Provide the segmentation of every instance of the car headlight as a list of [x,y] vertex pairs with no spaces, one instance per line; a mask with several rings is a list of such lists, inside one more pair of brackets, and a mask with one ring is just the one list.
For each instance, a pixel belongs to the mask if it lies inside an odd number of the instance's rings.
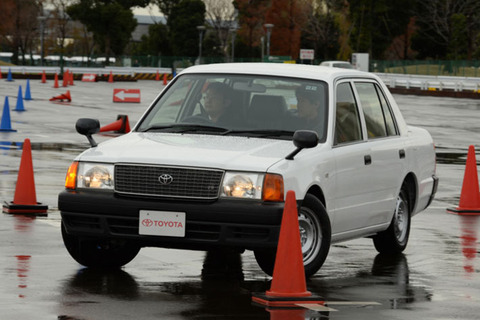
[[224,197],[251,199],[255,199],[267,201],[283,201],[283,180],[282,176],[273,174],[247,173],[243,172],[227,172],[224,177],[221,196]]
[[71,189],[78,188],[114,189],[114,168],[113,164],[95,163],[74,162],[69,169],[66,180],[66,187]]

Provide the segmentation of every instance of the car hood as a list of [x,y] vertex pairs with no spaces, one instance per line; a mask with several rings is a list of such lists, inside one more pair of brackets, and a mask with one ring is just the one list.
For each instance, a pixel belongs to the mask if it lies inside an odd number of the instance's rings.
[[150,164],[159,165],[186,166],[255,171],[266,171],[270,166],[283,159],[295,149],[292,141],[233,136],[226,136],[170,133],[141,133],[133,132],[126,135],[100,143],[97,147],[90,148],[80,155],[76,160],[100,162]]

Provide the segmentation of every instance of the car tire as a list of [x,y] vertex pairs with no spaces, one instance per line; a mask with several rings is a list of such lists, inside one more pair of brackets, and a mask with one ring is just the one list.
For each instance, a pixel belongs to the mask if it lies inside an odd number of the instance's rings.
[[411,222],[411,218],[409,200],[407,191],[403,187],[397,198],[393,217],[390,225],[388,229],[373,236],[374,245],[377,251],[382,254],[397,254],[404,251],[408,243]]
[[[325,208],[321,202],[314,195],[307,194],[298,212],[300,233],[305,273],[307,278],[315,274],[322,266],[329,252],[331,240],[331,227],[329,218]],[[262,270],[267,274],[272,276],[275,263],[276,249],[260,249],[254,251],[255,259]]]
[[82,265],[90,268],[113,269],[118,269],[131,261],[135,258],[141,248],[124,240],[107,240],[83,239],[67,233],[62,221],[61,229],[63,241],[66,248],[69,253],[75,261]]

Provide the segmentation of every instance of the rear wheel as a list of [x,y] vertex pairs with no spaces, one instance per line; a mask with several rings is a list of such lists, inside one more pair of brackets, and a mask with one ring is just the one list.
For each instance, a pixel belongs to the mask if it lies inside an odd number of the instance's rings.
[[119,268],[133,260],[139,252],[140,247],[125,240],[113,240],[81,239],[76,236],[68,234],[65,229],[63,222],[62,221],[61,231],[65,247],[74,260],[75,260],[80,264],[92,268],[105,268],[112,269]]
[[404,251],[407,245],[409,237],[411,220],[408,197],[408,194],[406,190],[402,188],[397,198],[394,214],[390,225],[388,229],[378,234],[373,237],[374,246],[379,253],[386,254],[396,254]]
[[[329,217],[322,203],[314,195],[307,194],[298,212],[298,216],[301,244],[306,277],[309,277],[316,273],[322,266],[329,252],[331,237],[331,230]],[[254,252],[257,263],[264,272],[271,276],[273,272],[275,261],[276,249],[265,249],[263,250],[255,250]]]

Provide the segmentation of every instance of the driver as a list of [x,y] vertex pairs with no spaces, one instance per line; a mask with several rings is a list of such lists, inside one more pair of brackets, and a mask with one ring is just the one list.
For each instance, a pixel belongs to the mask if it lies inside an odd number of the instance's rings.
[[217,82],[213,82],[208,85],[205,97],[204,108],[210,120],[215,123],[223,123],[228,120],[227,116],[227,112],[231,105],[231,91],[230,87],[223,83]]

